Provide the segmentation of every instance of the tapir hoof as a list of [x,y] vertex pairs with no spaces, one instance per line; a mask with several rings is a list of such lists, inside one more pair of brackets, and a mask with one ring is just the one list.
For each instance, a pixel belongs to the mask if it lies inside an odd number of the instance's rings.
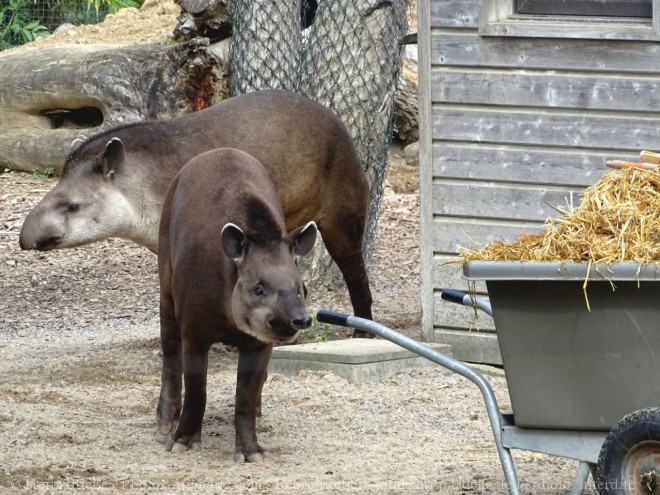
[[353,338],[375,338],[375,334],[366,331],[355,329],[354,328],[353,334]]
[[179,403],[174,401],[168,401],[160,398],[156,413],[156,418],[159,432],[164,435],[167,435],[173,432],[177,426],[180,415],[181,408]]
[[175,453],[190,451],[199,451],[202,447],[201,440],[194,438],[184,438],[182,437],[175,441],[174,438],[170,439],[166,447],[166,450]]
[[264,461],[264,452],[255,452],[246,456],[243,452],[236,452],[234,458],[235,462],[238,463],[248,462],[255,463],[260,463]]
[[164,435],[167,435],[173,432],[175,428],[177,423],[176,422],[168,421],[159,421],[158,424],[158,428],[160,433]]

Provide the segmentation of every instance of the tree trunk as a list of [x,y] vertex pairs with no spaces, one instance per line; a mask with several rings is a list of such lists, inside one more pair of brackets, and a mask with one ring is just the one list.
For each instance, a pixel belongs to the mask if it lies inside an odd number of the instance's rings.
[[174,29],[173,36],[178,41],[186,41],[196,37],[206,37],[215,42],[229,37],[232,31],[229,8],[229,2],[226,0],[175,0],[176,3],[181,6],[181,12],[177,20],[177,24]]
[[417,65],[408,59],[404,59],[403,66],[403,70],[399,82],[399,88],[395,98],[394,117],[395,132],[399,140],[405,145],[410,144],[419,140],[418,115],[417,80]]
[[264,0],[234,0],[232,7],[233,31],[231,46],[232,74],[232,94],[239,94],[266,89],[282,89],[293,91],[297,90],[302,43],[300,1]]
[[383,188],[387,150],[391,136],[390,129],[398,74],[400,66],[401,50],[397,43],[399,37],[403,35],[405,16],[402,2],[388,2],[376,0],[336,0],[332,2],[321,2],[307,40],[304,60],[301,92],[331,109],[343,120],[353,139],[367,174],[371,189],[367,232],[365,238],[365,260],[369,264],[377,229],[377,215]]
[[22,52],[0,57],[0,166],[29,171],[51,168],[58,170],[63,164],[73,140],[124,123],[154,119],[170,118],[206,107],[212,104],[219,60],[207,50],[208,41],[194,40],[188,43],[172,46],[151,45],[109,46],[70,45]]

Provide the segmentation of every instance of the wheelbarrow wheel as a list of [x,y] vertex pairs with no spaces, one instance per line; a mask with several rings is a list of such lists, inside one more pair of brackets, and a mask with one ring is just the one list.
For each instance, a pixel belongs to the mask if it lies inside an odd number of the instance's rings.
[[596,486],[600,495],[660,495],[660,408],[650,408],[637,411],[626,416],[614,426],[607,436],[601,448],[596,471]]

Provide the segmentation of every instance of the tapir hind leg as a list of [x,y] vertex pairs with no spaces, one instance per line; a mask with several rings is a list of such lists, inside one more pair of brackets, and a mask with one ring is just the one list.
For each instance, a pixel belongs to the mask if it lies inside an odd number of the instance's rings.
[[173,306],[171,302],[162,297],[160,313],[161,343],[163,358],[161,380],[161,389],[157,409],[157,419],[159,430],[162,434],[170,434],[176,426],[181,409],[182,375],[182,361],[181,332],[179,326],[175,320]]
[[[372,297],[369,285],[369,281],[363,255],[363,238],[366,220],[364,215],[347,215],[342,218],[326,218],[318,226],[328,252],[341,271],[347,286],[355,316],[372,320]],[[355,328],[353,337],[373,338],[373,334]]]
[[184,339],[182,349],[182,358],[184,382],[184,400],[178,425],[167,446],[167,450],[174,452],[180,452],[190,450],[197,450],[201,448],[201,433],[206,404],[207,394],[206,390],[208,363],[208,354],[211,343],[194,341],[190,339]]
[[235,427],[236,431],[235,448],[235,459],[238,463],[243,461],[254,462],[260,462],[263,458],[264,451],[257,442],[256,429],[256,417],[261,411],[261,394],[267,374],[267,369],[272,351],[272,344],[256,351],[239,351],[235,408]]

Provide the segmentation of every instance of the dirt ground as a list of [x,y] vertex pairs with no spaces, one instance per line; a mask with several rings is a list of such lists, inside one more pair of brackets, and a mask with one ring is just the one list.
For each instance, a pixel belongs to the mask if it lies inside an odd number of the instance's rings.
[[[57,181],[37,175],[0,171],[0,400],[0,493],[219,494],[482,494],[506,494],[504,480],[483,403],[476,387],[464,379],[437,369],[407,370],[380,382],[352,384],[330,373],[302,372],[293,378],[271,373],[264,390],[264,416],[257,435],[267,451],[265,462],[257,465],[233,463],[233,408],[237,354],[231,349],[215,346],[210,361],[208,396],[201,451],[176,454],[165,452],[166,438],[156,431],[155,411],[160,381],[157,272],[156,257],[145,249],[117,239],[81,248],[45,253],[19,251],[18,240],[21,224],[30,209]],[[414,337],[419,337],[419,216],[416,170],[401,163],[401,151],[395,149],[381,212],[371,276],[375,316],[381,322]],[[127,43],[164,41],[173,28],[177,6],[158,0],[139,11],[127,8],[101,25],[76,28],[19,49],[34,49],[55,43]],[[570,494],[577,463],[530,452],[513,453],[524,494]],[[313,312],[321,308],[350,311],[345,291],[321,289],[311,292],[308,304]],[[503,409],[510,408],[505,380],[499,369],[486,370]],[[348,337],[343,329],[307,331],[301,341]]]

